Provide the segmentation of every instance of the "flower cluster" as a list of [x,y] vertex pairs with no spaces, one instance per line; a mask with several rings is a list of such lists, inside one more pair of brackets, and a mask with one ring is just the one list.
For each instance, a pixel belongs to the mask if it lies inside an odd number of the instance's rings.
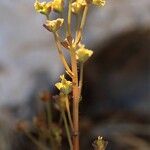
[[48,18],[50,17],[48,17],[51,11],[53,11],[58,12],[58,13],[63,11],[64,7],[64,0],[56,0],[49,2],[39,2],[39,0],[36,0],[34,4],[35,10],[40,13],[44,15],[46,15],[47,19],[45,24],[43,25],[47,30],[51,32],[55,32],[63,25],[64,19],[60,18],[59,18],[55,20],[49,20]]
[[46,1],[42,2],[39,2],[39,0],[35,0],[37,1],[34,3],[34,6],[36,11],[45,15],[49,15],[51,11],[52,10],[56,12],[62,12],[64,7],[64,0],[56,0],[49,2],[44,2]]
[[87,5],[91,4],[99,6],[104,6],[106,2],[105,0],[76,0],[76,1],[72,3],[71,8],[72,8],[72,12],[75,14],[78,14],[82,9],[83,11],[83,8]]

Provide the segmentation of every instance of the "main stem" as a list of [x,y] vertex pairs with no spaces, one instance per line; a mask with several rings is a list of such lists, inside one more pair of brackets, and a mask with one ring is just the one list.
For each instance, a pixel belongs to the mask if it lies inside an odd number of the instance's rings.
[[79,96],[78,81],[77,63],[75,52],[75,50],[73,49],[71,49],[71,60],[72,70],[73,74],[74,74],[72,79],[73,87],[73,125],[74,129],[73,134],[73,150],[79,150]]

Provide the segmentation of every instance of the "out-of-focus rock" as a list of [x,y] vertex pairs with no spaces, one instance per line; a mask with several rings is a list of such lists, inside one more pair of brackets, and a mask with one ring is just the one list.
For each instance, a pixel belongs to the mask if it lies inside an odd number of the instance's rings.
[[90,132],[85,135],[87,138],[87,134],[93,136],[103,136],[110,140],[109,144],[108,149],[127,150],[138,150],[146,150],[150,149],[150,143],[149,145],[150,135],[149,129],[150,125],[150,93],[149,95],[150,85],[149,83],[150,79],[150,64],[150,29],[138,28],[117,36],[111,40],[99,51],[99,45],[97,46],[97,50],[96,54],[85,66],[85,71],[83,93],[83,101],[81,105],[80,115],[91,119],[93,123],[93,128],[91,128]]

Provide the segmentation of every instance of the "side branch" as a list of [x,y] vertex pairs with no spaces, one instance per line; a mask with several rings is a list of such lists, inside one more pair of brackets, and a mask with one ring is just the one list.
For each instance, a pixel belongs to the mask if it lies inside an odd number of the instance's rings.
[[88,10],[89,6],[87,4],[84,9],[82,17],[80,26],[77,32],[77,34],[75,42],[78,43],[78,42],[81,38],[82,31],[86,21]]
[[64,66],[66,70],[69,74],[73,76],[73,74],[65,58],[61,49],[60,43],[59,42],[57,33],[55,31],[54,36],[55,40],[58,51],[59,55]]

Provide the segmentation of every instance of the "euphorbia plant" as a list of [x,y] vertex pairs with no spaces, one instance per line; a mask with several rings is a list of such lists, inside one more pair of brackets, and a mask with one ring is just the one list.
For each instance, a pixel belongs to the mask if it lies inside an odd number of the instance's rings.
[[[91,5],[95,5],[100,7],[105,5],[105,0],[76,0],[74,1],[70,0],[66,1],[62,0],[55,0],[48,2],[40,2],[36,0],[34,4],[35,10],[40,13],[44,15],[46,20],[43,25],[54,37],[59,56],[65,69],[66,75],[68,74],[71,80],[67,80],[64,75],[60,75],[61,81],[55,84],[55,85],[59,91],[59,95],[57,97],[57,107],[58,107],[63,119],[66,131],[66,133],[70,148],[70,150],[79,150],[79,104],[81,99],[83,79],[83,68],[86,62],[92,55],[93,51],[86,48],[86,46],[82,43],[83,37],[82,31],[86,21],[88,10]],[[76,24],[77,24],[75,33],[72,32],[72,17],[76,17],[80,15],[82,16],[80,20],[77,20]],[[68,63],[63,53],[62,49],[66,49],[70,57],[71,63]],[[51,11],[59,14],[57,19],[52,19]],[[98,142],[94,149],[101,150],[105,150],[100,148],[99,144],[105,142]],[[64,9],[67,9],[67,19],[63,18]],[[59,31],[60,29],[65,32],[65,39],[61,35]],[[52,142],[51,148],[55,150],[54,141],[51,137],[51,144]],[[47,116],[51,116],[51,109],[50,107]],[[52,118],[50,118],[49,126],[52,122]],[[99,137],[99,141],[103,140]],[[52,132],[49,133],[53,136]],[[80,69],[78,71],[78,65]]]

